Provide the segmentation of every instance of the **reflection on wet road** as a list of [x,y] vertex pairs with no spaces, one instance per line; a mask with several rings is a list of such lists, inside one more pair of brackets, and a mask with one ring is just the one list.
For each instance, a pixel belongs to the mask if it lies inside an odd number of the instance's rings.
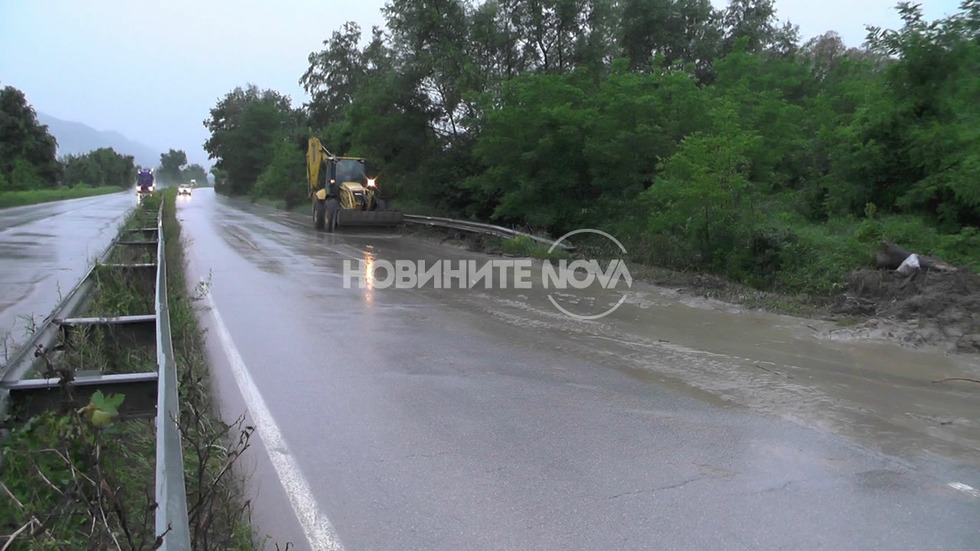
[[626,304],[604,319],[582,322],[559,313],[541,290],[470,290],[346,288],[342,261],[485,259],[484,255],[386,231],[315,232],[307,217],[230,201],[203,189],[178,204],[193,276],[210,282],[210,298],[202,303],[214,364],[214,385],[225,412],[232,417],[249,407],[269,453],[252,456],[257,525],[275,541],[313,548],[369,549],[866,549],[979,549],[980,436],[976,387],[932,385],[932,378],[980,374],[976,359],[868,342],[837,342],[831,324],[732,309],[635,282]]
[[42,321],[57,305],[62,295],[70,291],[116,235],[126,213],[135,206],[135,196],[127,191],[116,194],[19,207],[0,209],[0,336],[9,347],[24,340],[31,326]]

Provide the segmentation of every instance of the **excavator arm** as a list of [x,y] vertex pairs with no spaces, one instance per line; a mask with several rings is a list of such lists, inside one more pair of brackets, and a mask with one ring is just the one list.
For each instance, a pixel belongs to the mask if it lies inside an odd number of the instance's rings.
[[[315,137],[311,137],[308,143],[307,160],[308,190],[311,198],[315,197],[320,200],[325,200],[327,192],[326,185],[320,183],[320,172],[324,164],[324,160],[332,157],[329,153],[322,145],[319,139]],[[326,173],[324,176],[329,177]]]

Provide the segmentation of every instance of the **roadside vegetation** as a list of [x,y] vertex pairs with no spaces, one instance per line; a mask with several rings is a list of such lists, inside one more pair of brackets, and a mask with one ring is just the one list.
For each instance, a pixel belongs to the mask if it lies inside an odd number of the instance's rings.
[[973,270],[980,268],[980,187],[975,176],[980,166],[980,40],[980,1],[964,0],[958,12],[937,21],[925,21],[919,6],[903,1],[896,6],[904,25],[896,30],[869,28],[864,46],[847,45],[832,31],[803,42],[794,26],[778,19],[773,0],[731,0],[724,10],[705,0],[489,2],[390,0],[384,10],[387,25],[365,37],[357,23],[348,21],[326,38],[323,49],[309,54],[309,68],[300,78],[311,100],[298,108],[282,93],[249,85],[231,91],[210,111],[207,149],[216,160],[219,192],[269,198],[290,206],[305,201],[304,158],[307,137],[317,135],[332,152],[367,157],[380,166],[379,185],[406,211],[488,221],[559,235],[585,226],[605,230],[623,241],[635,262],[693,273],[710,273],[763,290],[826,296],[845,288],[849,271],[870,265],[882,238]]
[[[94,330],[71,332],[62,352],[43,351],[49,375],[61,378],[63,407],[25,420],[16,412],[3,422],[5,434],[0,443],[0,540],[3,549],[112,549],[145,550],[158,548],[160,534],[154,533],[155,428],[153,419],[129,418],[118,413],[127,396],[96,393],[87,404],[73,401],[71,380],[77,371],[136,372],[155,369],[156,349],[141,350],[112,341]],[[175,210],[175,191],[171,190],[150,197],[129,217],[121,231],[154,225],[161,199],[164,203],[164,229],[168,269],[168,296],[181,406],[180,417],[192,548],[198,550],[261,549],[265,542],[254,536],[249,523],[249,505],[243,495],[243,483],[233,464],[249,448],[252,431],[241,419],[229,424],[216,417],[210,395],[202,332],[198,327],[193,308],[195,297],[187,290],[182,271],[184,260]],[[153,288],[105,267],[98,266],[94,296],[86,315],[133,315],[153,313]],[[144,262],[141,252],[127,259],[116,257],[112,261]]]
[[496,252],[504,255],[554,260],[571,259],[571,255],[560,249],[549,251],[549,246],[534,240],[527,236],[520,236],[512,238],[498,238],[492,239],[488,245],[484,247],[488,252]]
[[83,184],[71,188],[53,189],[43,189],[23,191],[0,191],[0,208],[29,205],[50,202],[116,193],[121,191],[120,187],[104,186],[93,188]]
[[[118,192],[134,187],[138,169],[132,156],[122,155],[109,148],[100,148],[85,154],[56,157],[57,141],[38,120],[36,114],[23,92],[11,86],[0,89],[0,208],[25,205]],[[158,184],[176,186],[194,179],[201,185],[207,183],[207,172],[198,164],[187,164],[186,153],[172,149],[162,155],[156,171]]]

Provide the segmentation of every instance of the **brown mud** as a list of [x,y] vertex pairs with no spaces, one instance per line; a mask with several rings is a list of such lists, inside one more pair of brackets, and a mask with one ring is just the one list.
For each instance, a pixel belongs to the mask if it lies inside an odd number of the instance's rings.
[[[878,340],[896,342],[908,347],[936,346],[949,352],[980,353],[980,276],[964,270],[947,271],[921,270],[905,276],[892,270],[859,269],[851,273],[845,290],[835,296],[790,295],[755,289],[709,274],[678,271],[631,262],[629,267],[634,278],[692,296],[711,299],[748,309],[826,320],[836,322],[839,327],[833,331],[833,338],[843,340]],[[434,228],[414,228],[413,233],[419,236],[438,240],[442,243],[491,254],[500,252],[497,238]]]
[[948,271],[916,271],[906,276],[893,271],[865,269],[852,272],[849,277],[848,290],[840,297],[835,311],[846,315],[866,317],[867,321],[853,328],[856,335],[865,332],[871,335],[889,332],[907,344],[944,346],[959,352],[980,352],[980,277],[964,270]]

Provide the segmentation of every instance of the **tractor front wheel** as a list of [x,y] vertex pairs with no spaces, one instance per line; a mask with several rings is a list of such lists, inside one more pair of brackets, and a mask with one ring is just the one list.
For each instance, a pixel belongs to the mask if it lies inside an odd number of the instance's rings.
[[322,230],[325,228],[325,218],[326,210],[325,201],[321,200],[315,199],[313,203],[313,216],[315,229]]
[[337,221],[340,210],[339,202],[334,198],[330,198],[326,200],[326,224],[328,233],[336,230],[337,226]]

